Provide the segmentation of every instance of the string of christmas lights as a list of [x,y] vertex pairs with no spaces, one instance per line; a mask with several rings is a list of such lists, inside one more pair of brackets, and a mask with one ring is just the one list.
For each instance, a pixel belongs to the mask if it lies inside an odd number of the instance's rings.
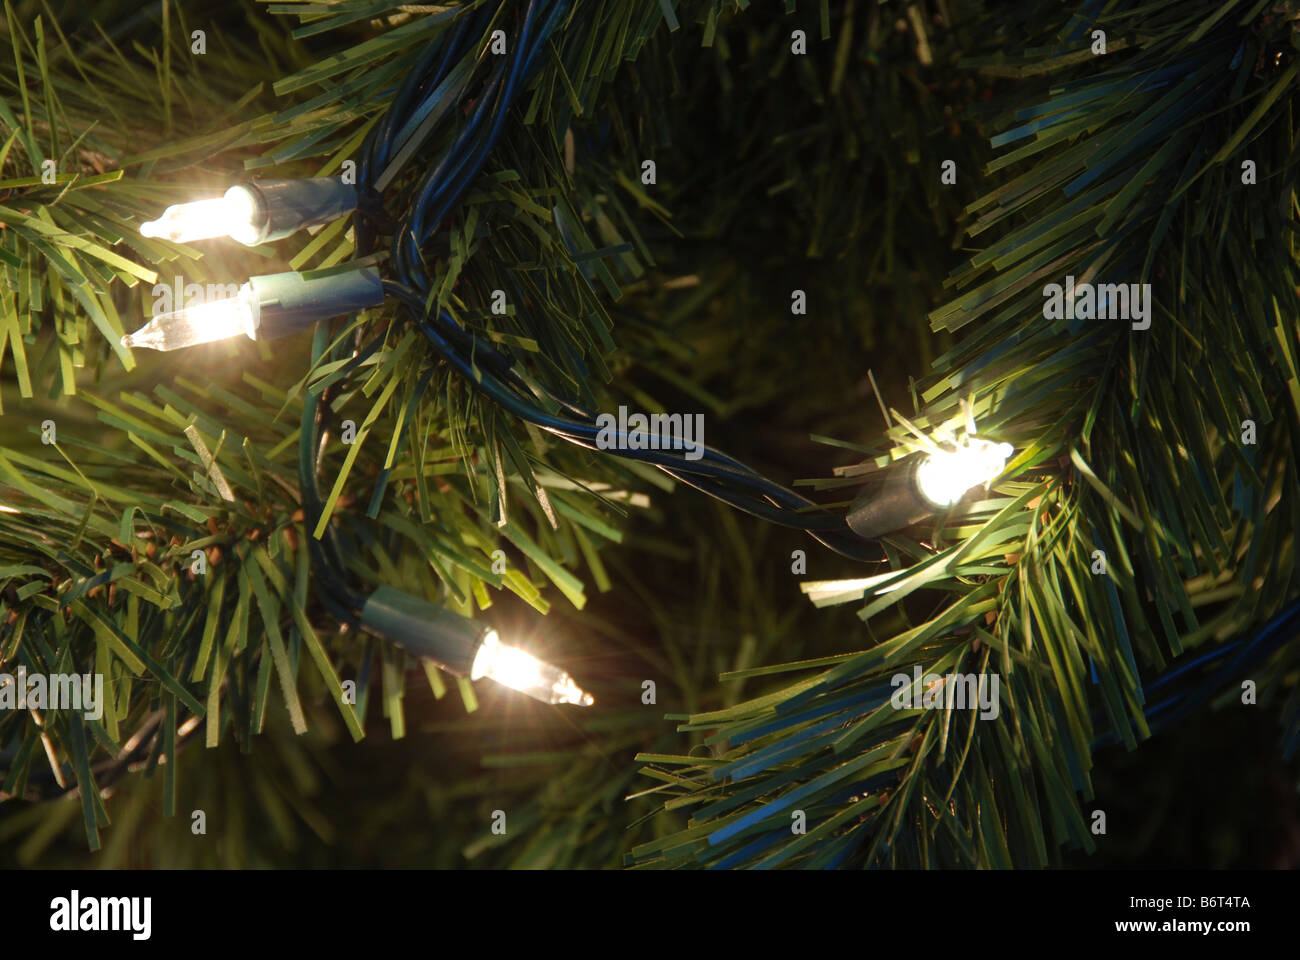
[[[679,436],[665,449],[639,449],[628,443],[598,444],[597,418],[573,402],[531,385],[513,369],[513,361],[442,311],[429,310],[432,280],[422,252],[476,177],[500,135],[507,114],[568,5],[566,0],[530,0],[520,15],[510,54],[492,57],[484,46],[471,70],[462,68],[472,45],[505,9],[482,6],[464,12],[429,44],[362,146],[356,186],[335,178],[257,180],[233,185],[222,196],[169,206],[157,220],[141,224],[142,235],[182,243],[224,237],[252,247],[352,214],[357,260],[367,262],[382,237],[389,236],[387,278],[373,265],[310,279],[295,271],[251,277],[234,296],[161,314],[122,340],[129,347],[169,351],[243,335],[255,340],[274,339],[383,304],[390,295],[401,304],[435,352],[475,388],[518,417],[572,443],[652,464],[677,480],[758,518],[805,531],[837,553],[859,560],[884,559],[877,539],[954,506],[972,489],[993,481],[1003,470],[1012,447],[972,435],[892,468],[879,495],[861,494],[846,515],[834,514],[720,451],[703,445],[690,451]],[[328,527],[319,542],[311,538],[311,558],[322,603],[337,620],[382,637],[460,676],[488,677],[547,703],[591,703],[567,674],[509,646],[482,625],[386,586],[363,598],[351,591],[338,545]],[[304,403],[299,463],[305,514],[312,529],[322,510],[316,477],[323,408],[309,391]],[[455,134],[412,185],[399,189],[401,171],[440,126],[466,101],[473,105]],[[358,334],[354,358],[379,345],[361,346]],[[490,60],[484,79],[475,83],[475,74]]]

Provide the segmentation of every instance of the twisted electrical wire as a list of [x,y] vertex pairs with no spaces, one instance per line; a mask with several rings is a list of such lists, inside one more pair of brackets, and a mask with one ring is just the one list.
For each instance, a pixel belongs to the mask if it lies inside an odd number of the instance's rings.
[[[440,356],[472,386],[512,414],[574,444],[653,465],[679,481],[755,517],[806,532],[834,551],[857,560],[881,560],[879,547],[854,535],[843,518],[796,494],[719,450],[701,445],[699,460],[688,459],[684,449],[631,449],[620,434],[612,445],[601,444],[597,418],[572,402],[545,391],[543,398],[511,369],[513,361],[457,324],[444,310],[429,315],[426,306],[432,282],[422,253],[481,169],[501,133],[508,110],[535,65],[546,40],[568,6],[567,0],[529,0],[521,14],[511,56],[498,58],[474,93],[468,115],[448,144],[403,198],[410,198],[392,229],[389,264],[394,279],[385,281],[385,290],[409,309],[418,328]],[[364,199],[357,234],[358,256],[371,254],[379,233],[375,219],[365,213],[391,199],[378,185],[397,155],[410,152],[412,139],[428,139],[437,125],[409,134],[400,146],[395,142],[404,129],[437,115],[436,103],[463,57],[470,55],[471,45],[503,10],[505,6],[472,10],[426,48],[363,146],[358,185]],[[537,402],[541,398],[570,415],[557,417]],[[479,53],[474,70],[481,73],[487,47]]]

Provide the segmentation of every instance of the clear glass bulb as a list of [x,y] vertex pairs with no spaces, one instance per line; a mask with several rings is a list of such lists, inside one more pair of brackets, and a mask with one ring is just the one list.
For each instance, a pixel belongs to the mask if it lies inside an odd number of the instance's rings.
[[923,496],[937,506],[946,507],[956,503],[973,487],[991,481],[1001,473],[1014,448],[1008,443],[997,443],[971,436],[953,450],[946,450],[931,455],[922,462],[917,471],[917,484]]
[[567,672],[540,660],[525,651],[501,643],[496,630],[488,630],[475,657],[471,672],[471,679],[475,680],[486,677],[542,702],[552,704],[566,703],[588,706],[594,702],[593,697],[579,688]]
[[255,243],[261,227],[262,214],[258,200],[250,190],[239,185],[229,188],[224,196],[168,206],[158,220],[141,223],[140,235],[151,238],[162,238],[181,243],[227,236],[247,245]]
[[258,306],[250,284],[241,285],[238,296],[199,304],[156,316],[141,328],[122,338],[122,345],[129,347],[168,351],[228,338],[241,334],[252,336],[257,326]]

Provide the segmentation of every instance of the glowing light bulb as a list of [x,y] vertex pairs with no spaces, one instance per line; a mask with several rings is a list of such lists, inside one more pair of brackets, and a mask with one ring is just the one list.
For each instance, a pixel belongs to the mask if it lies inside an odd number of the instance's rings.
[[917,485],[922,495],[935,506],[946,507],[956,504],[972,487],[990,482],[1001,473],[1014,448],[1008,443],[997,443],[971,436],[954,449],[932,454],[921,463],[916,474]]
[[258,324],[258,301],[248,283],[241,286],[237,297],[210,301],[156,316],[140,329],[122,338],[123,346],[168,351],[229,338],[241,334],[253,337]]
[[517,648],[502,644],[496,630],[488,630],[475,656],[471,671],[471,680],[486,677],[542,702],[552,704],[566,703],[588,706],[594,702],[593,697],[579,688],[568,673],[552,665],[548,664]]
[[357,312],[381,304],[385,297],[383,283],[377,271],[368,268],[308,279],[296,271],[255,276],[239,287],[237,296],[208,302],[160,315],[138,330],[122,339],[122,345],[168,351],[245,334],[252,340],[269,340],[303,330],[324,319]]
[[265,215],[257,196],[245,186],[236,185],[227,190],[224,196],[168,206],[158,220],[141,223],[140,235],[151,238],[162,238],[181,243],[220,237],[229,237],[247,245],[255,245],[261,232]]

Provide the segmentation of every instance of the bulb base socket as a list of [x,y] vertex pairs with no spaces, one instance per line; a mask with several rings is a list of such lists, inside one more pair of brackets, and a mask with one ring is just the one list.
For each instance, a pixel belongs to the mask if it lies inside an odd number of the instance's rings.
[[360,270],[351,270],[330,276],[306,279],[296,271],[251,277],[248,282],[254,307],[255,325],[249,336],[255,340],[269,340],[305,329],[324,319],[357,312],[381,304],[385,297],[382,281],[377,271],[367,268]]
[[916,524],[937,513],[939,509],[922,495],[916,481],[916,473],[920,462],[915,460],[909,464],[896,466],[888,471],[884,484],[879,490],[869,494],[866,489],[862,490],[853,501],[846,518],[849,527],[861,538],[873,540]]
[[418,657],[429,660],[453,675],[469,678],[476,655],[489,628],[484,625],[411,595],[384,585],[368,597],[363,607],[360,624],[361,628],[385,641],[393,643]]
[[264,179],[244,182],[238,185],[252,195],[259,214],[258,222],[249,238],[238,238],[249,247],[287,237],[302,229],[328,222],[354,210],[357,204],[356,188],[335,177],[290,179]]

